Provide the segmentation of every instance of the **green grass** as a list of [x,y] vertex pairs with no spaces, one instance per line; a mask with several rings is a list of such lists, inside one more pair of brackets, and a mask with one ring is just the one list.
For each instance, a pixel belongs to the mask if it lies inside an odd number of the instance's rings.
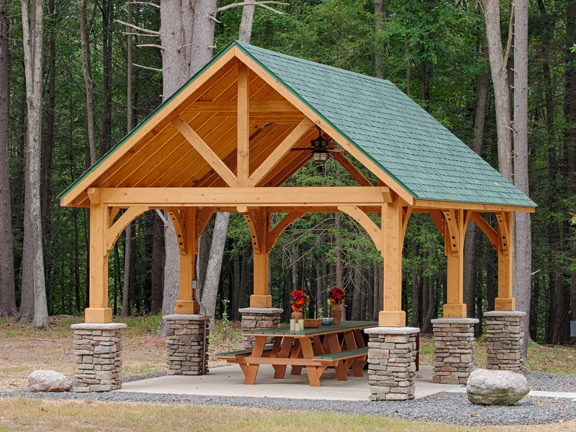
[[59,401],[24,399],[0,399],[0,431],[105,431],[170,431],[179,430],[235,432],[320,431],[343,432],[371,432],[377,430],[398,431],[433,432],[488,431],[493,429],[408,421],[364,415],[328,412],[315,412],[269,409],[242,408],[215,406],[195,406],[171,404],[117,403],[112,404],[92,401]]

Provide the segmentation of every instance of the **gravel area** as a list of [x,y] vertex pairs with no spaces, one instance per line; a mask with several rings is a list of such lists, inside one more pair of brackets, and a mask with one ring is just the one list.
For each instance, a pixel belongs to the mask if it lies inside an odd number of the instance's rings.
[[[44,398],[66,400],[80,400],[89,399],[110,402],[180,403],[187,404],[239,406],[243,407],[343,412],[400,418],[404,419],[467,425],[508,425],[512,424],[523,425],[556,423],[562,420],[566,422],[576,418],[576,402],[566,398],[526,397],[514,406],[482,406],[470,404],[465,394],[453,393],[440,393],[424,398],[406,402],[335,401],[315,400],[299,400],[276,398],[256,398],[165,394],[113,392],[101,393],[35,393],[24,391],[0,392],[0,397],[13,397]],[[527,377],[532,390],[576,392],[576,377],[542,373],[523,372]],[[145,376],[125,378],[124,382],[164,375],[160,373]]]

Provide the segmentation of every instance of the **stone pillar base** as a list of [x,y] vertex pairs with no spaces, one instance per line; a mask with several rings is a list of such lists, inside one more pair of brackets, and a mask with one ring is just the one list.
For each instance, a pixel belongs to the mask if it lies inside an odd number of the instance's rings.
[[520,370],[522,362],[522,347],[524,334],[522,330],[521,322],[526,312],[514,311],[492,311],[484,314],[486,322],[487,369],[496,369],[516,371]]
[[128,325],[121,323],[86,323],[82,324],[75,324],[70,327],[74,330],[74,352],[76,357],[75,380],[75,392],[102,392],[120,389],[122,385],[121,372],[122,361],[121,356],[122,347],[121,332]]
[[432,320],[434,336],[434,357],[433,382],[443,384],[466,384],[473,367],[474,331],[474,325],[480,321],[478,319],[464,318],[443,318]]
[[377,327],[366,329],[365,333],[369,335],[368,368],[369,384],[371,393],[370,400],[377,401],[401,401],[414,399],[415,391],[414,379],[415,373],[415,358],[416,336],[419,332],[419,328],[403,327]]
[[[277,308],[257,308],[252,307],[239,309],[242,316],[241,327],[242,325],[242,332],[258,329],[274,328],[279,327],[281,315],[283,313],[283,309]],[[242,345],[244,349],[249,349],[253,347],[255,339],[256,338],[243,336],[242,339]]]
[[175,314],[162,317],[167,321],[168,334],[166,343],[167,345],[167,353],[166,362],[168,375],[202,375],[208,373],[208,359],[209,327],[210,317],[204,315],[192,314]]

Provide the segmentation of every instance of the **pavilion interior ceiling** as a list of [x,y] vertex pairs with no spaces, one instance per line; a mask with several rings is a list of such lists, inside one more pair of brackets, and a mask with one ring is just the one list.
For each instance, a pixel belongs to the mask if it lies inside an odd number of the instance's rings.
[[[227,183],[211,166],[184,136],[176,125],[184,121],[224,163],[233,174],[237,173],[237,117],[238,61],[233,59],[186,100],[175,112],[166,114],[165,118],[90,185],[95,188],[177,188],[226,187]],[[252,71],[248,69],[250,115],[249,123],[250,148],[249,153],[249,170],[252,174],[281,142],[306,119],[304,115]],[[252,186],[260,187],[274,187],[282,185],[312,157],[312,151],[288,151],[277,166]],[[319,135],[314,123],[309,121],[301,137],[291,146],[298,148],[310,146],[310,141]],[[72,206],[89,206],[88,195],[84,192],[75,199]]]

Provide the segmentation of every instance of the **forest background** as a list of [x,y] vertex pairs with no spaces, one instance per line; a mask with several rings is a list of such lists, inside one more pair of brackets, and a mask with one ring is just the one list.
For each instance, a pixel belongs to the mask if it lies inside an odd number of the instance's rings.
[[[41,211],[44,271],[49,315],[81,314],[87,304],[88,266],[88,223],[86,210],[59,207],[57,195],[162,102],[162,56],[154,34],[160,27],[160,9],[152,3],[109,0],[48,0],[45,4],[42,110]],[[486,48],[482,5],[479,1],[337,0],[295,0],[286,5],[273,5],[282,15],[260,7],[255,11],[251,43],[268,49],[392,81],[493,166],[498,167],[495,107]],[[539,206],[532,218],[533,245],[530,320],[530,337],[538,342],[559,343],[570,341],[569,321],[576,321],[576,58],[576,1],[529,1],[529,172],[531,197]],[[270,274],[273,304],[289,313],[289,293],[298,288],[310,295],[309,315],[327,314],[327,292],[334,286],[345,288],[348,319],[375,319],[382,303],[382,261],[367,233],[344,214],[308,214],[289,227],[270,254]],[[27,104],[21,4],[11,0],[0,0],[0,43],[0,85],[9,88],[9,100],[0,97],[0,109],[9,108],[5,157],[0,152],[0,171],[9,172],[10,201],[0,206],[10,208],[11,231],[0,230],[0,252],[12,251],[14,284],[6,284],[6,254],[0,261],[0,315],[30,319],[30,300],[22,289],[24,256],[25,184],[27,129]],[[162,312],[163,221],[157,213],[149,212],[138,218],[110,253],[110,305],[118,316],[154,314]],[[403,308],[408,312],[408,324],[431,332],[430,320],[440,316],[446,293],[446,262],[442,237],[427,215],[412,215],[404,246]],[[215,310],[217,318],[240,319],[238,308],[246,307],[252,290],[252,251],[248,228],[242,215],[231,214]],[[497,257],[489,242],[471,226],[467,236],[465,271],[465,300],[471,318],[493,309],[497,290]],[[289,181],[291,185],[347,185],[350,177],[332,158],[322,166],[309,163]],[[243,8],[231,8],[218,13],[215,28],[215,52],[237,37]],[[509,40],[512,8],[502,1],[502,40]],[[198,261],[201,289],[209,254],[202,252]],[[213,221],[201,238],[201,251],[209,251]],[[126,26],[126,22],[151,31],[149,37]],[[514,58],[512,54],[506,66],[513,76]],[[7,302],[10,295],[20,307],[18,311]],[[93,117],[87,116],[87,106],[93,107]],[[218,1],[220,9],[229,2]],[[482,334],[482,323],[475,330]]]

